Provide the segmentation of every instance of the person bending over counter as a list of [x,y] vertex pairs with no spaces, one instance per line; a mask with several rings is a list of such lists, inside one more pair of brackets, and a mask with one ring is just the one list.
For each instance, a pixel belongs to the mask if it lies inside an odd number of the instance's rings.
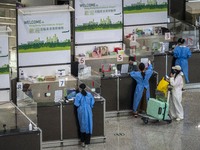
[[80,91],[81,92],[77,94],[75,98],[74,104],[77,108],[78,119],[80,128],[80,133],[81,143],[82,147],[87,147],[89,143],[90,145],[90,140],[93,129],[93,118],[92,109],[95,103],[94,98],[91,93],[85,91],[86,85],[83,83],[79,85]]
[[[150,91],[149,84],[149,80],[153,73],[153,69],[151,64],[149,60],[148,68],[146,70],[144,63],[140,63],[138,67],[139,67],[139,71],[134,71],[130,72],[130,76],[135,79],[137,84],[136,87],[134,95],[133,104],[133,114],[137,119],[138,113],[138,107],[140,103],[143,105],[144,105],[144,107],[142,111],[144,111],[146,112],[147,103],[149,98],[150,98]],[[143,103],[145,104],[142,104]]]

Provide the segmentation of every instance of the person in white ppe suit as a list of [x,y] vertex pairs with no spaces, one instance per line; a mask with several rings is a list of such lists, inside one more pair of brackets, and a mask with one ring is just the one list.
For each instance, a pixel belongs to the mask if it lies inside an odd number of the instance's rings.
[[169,108],[170,114],[172,118],[177,120],[178,121],[182,120],[183,118],[184,120],[184,113],[183,108],[181,103],[182,101],[182,94],[183,82],[183,78],[181,70],[181,67],[178,65],[174,66],[171,68],[173,69],[175,73],[173,74],[171,74],[170,81],[170,83],[172,87],[172,99],[170,100],[170,104]]

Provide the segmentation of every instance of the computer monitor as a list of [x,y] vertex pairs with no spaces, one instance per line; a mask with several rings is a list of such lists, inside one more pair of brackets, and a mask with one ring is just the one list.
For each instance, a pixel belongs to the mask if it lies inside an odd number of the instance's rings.
[[169,50],[170,50],[174,49],[177,44],[177,42],[169,42]]

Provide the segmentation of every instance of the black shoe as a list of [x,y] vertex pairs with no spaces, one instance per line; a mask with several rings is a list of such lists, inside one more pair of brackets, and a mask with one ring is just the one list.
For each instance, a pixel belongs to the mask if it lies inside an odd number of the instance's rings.
[[137,118],[138,116],[138,112],[133,112],[134,117]]

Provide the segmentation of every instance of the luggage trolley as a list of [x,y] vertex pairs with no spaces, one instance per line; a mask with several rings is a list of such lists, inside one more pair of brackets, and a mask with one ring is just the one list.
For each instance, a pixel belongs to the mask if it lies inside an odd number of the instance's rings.
[[167,97],[167,101],[163,101],[158,99],[152,98],[149,99],[147,107],[147,110],[146,114],[138,114],[140,115],[142,120],[143,120],[144,124],[148,124],[149,120],[161,121],[162,120],[168,122],[166,123],[171,123],[172,121],[172,120],[169,114],[169,101],[172,88],[169,84],[168,88]]

